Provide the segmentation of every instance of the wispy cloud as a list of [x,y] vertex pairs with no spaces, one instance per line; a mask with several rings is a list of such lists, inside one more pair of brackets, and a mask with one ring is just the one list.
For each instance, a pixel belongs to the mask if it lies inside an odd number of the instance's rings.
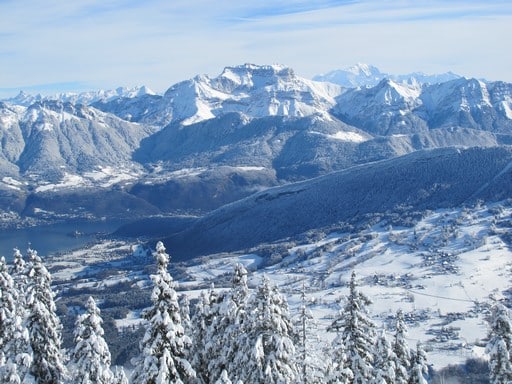
[[144,83],[158,90],[163,90],[174,82],[202,73],[218,74],[224,66],[246,62],[267,63],[280,62],[294,67],[299,73],[309,76],[362,61],[369,61],[389,72],[421,70],[426,72],[456,70],[470,76],[482,76],[512,81],[512,58],[504,46],[505,37],[510,35],[512,22],[512,3],[504,0],[442,0],[421,1],[405,0],[290,0],[261,1],[159,0],[81,0],[66,2],[58,0],[2,0],[0,7],[0,87],[20,89],[35,84],[81,83],[101,87],[111,87]]

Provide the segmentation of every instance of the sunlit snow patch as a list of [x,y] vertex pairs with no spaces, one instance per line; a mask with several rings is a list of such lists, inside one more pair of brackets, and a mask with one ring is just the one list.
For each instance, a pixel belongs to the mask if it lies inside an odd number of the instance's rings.
[[354,142],[358,143],[367,141],[367,138],[355,132],[349,132],[339,131],[332,135],[328,135],[330,138],[343,141]]

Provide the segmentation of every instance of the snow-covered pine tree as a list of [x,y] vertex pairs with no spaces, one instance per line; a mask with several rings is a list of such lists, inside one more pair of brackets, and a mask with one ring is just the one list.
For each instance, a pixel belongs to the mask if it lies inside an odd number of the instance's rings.
[[62,326],[59,319],[56,314],[56,309],[54,299],[54,294],[51,288],[51,277],[36,251],[29,249],[28,254],[30,262],[30,268],[28,272],[27,299],[26,303],[28,311],[27,327],[29,332],[30,342],[33,354],[33,359],[30,371],[38,384],[59,384],[64,382],[67,376],[63,353],[61,346],[61,336]]
[[[12,280],[12,285],[10,289],[0,288],[0,292],[3,292],[3,300],[10,296],[13,301],[14,307],[14,311],[9,319],[10,327],[4,332],[9,335],[9,340],[4,348],[10,363],[16,366],[10,368],[11,373],[7,374],[12,378],[12,373],[15,370],[22,381],[29,380],[30,375],[28,372],[32,362],[32,353],[30,343],[28,330],[26,327],[26,321],[27,314],[25,302],[26,283],[27,279],[25,264],[20,253],[16,249],[14,257],[14,265],[9,269],[10,273],[6,271],[5,260],[1,269],[3,269],[2,280]],[[1,328],[6,330],[6,325],[2,325]]]
[[180,309],[181,321],[184,331],[185,335],[191,335],[192,332],[192,328],[190,314],[190,302],[187,295],[186,294],[182,294],[179,298],[179,305]]
[[[9,272],[14,280],[17,287],[19,291],[24,292],[27,284],[27,266],[20,251],[15,248],[13,255],[13,262],[10,267]],[[24,298],[22,294],[20,298]]]
[[218,379],[224,370],[227,372],[228,377],[237,377],[238,373],[234,367],[233,362],[240,348],[239,343],[240,335],[243,331],[246,304],[249,291],[247,285],[247,271],[241,264],[237,264],[234,268],[232,287],[229,291],[222,294],[217,294],[211,289],[209,295],[202,295],[197,307],[194,325],[196,335],[203,334],[198,342],[202,346],[201,350],[196,343],[195,350],[194,366],[198,372],[203,382],[209,383]]
[[326,362],[326,366],[325,375],[327,384],[349,384],[353,382],[353,374],[351,370],[348,366],[347,359],[341,333],[338,333],[332,343],[331,350],[331,354],[332,358]]
[[249,305],[250,313],[244,326],[243,338],[240,349],[233,366],[237,369],[239,379],[246,383],[257,384],[272,384],[276,383],[283,384],[296,382],[298,373],[295,362],[295,348],[292,338],[293,328],[288,309],[288,305],[286,300],[268,278],[264,277]]
[[412,362],[411,367],[411,371],[409,377],[409,384],[428,384],[428,383],[424,376],[428,374],[427,356],[420,342],[418,341],[416,350],[413,354]]
[[511,352],[512,340],[512,324],[508,308],[506,308],[502,303],[498,303],[492,307],[492,315],[490,321],[490,329],[488,337],[489,339],[486,349],[489,356],[490,384],[509,384],[512,380],[512,367],[511,360],[512,356]]
[[[338,318],[334,320],[329,330],[341,333],[334,341],[333,347],[336,352],[339,348],[344,348],[344,356],[346,356],[346,362],[342,361],[337,361],[337,367],[340,377],[345,377],[351,374],[346,370],[349,368],[353,376],[348,382],[358,384],[368,384],[373,378],[373,350],[375,335],[375,326],[369,317],[367,307],[371,302],[369,298],[357,290],[355,278],[357,278],[354,271],[351,276],[349,296],[345,305]],[[342,354],[336,353],[338,357]]]
[[0,262],[0,352],[7,353],[7,346],[12,336],[12,331],[14,326],[13,322],[13,318],[16,312],[16,304],[17,294],[15,291],[15,285],[13,280],[9,273],[4,257],[0,257]]
[[116,365],[113,369],[113,377],[112,384],[128,384],[129,382],[123,367],[117,366]]
[[395,332],[394,340],[392,345],[395,356],[395,384],[406,384],[409,379],[409,374],[411,367],[411,352],[406,339],[407,333],[407,329],[402,310],[398,310],[396,315]]
[[75,327],[74,336],[75,348],[72,355],[72,360],[74,372],[73,377],[75,384],[111,384],[113,380],[113,374],[111,370],[111,355],[107,344],[103,337],[104,333],[102,325],[103,322],[100,311],[92,297],[89,296],[86,307],[86,312],[78,316]]
[[223,370],[220,377],[219,378],[215,383],[216,384],[232,384],[232,382],[229,378],[226,370]]
[[194,368],[196,372],[197,379],[200,384],[210,383],[214,380],[210,375],[208,367],[211,357],[207,355],[208,334],[214,318],[218,315],[219,303],[222,299],[215,291],[213,286],[206,292],[202,292],[196,305],[192,321],[192,338],[193,342],[190,352],[190,357]]
[[186,357],[186,350],[190,343],[189,337],[185,335],[182,326],[177,294],[175,290],[176,284],[167,270],[169,257],[162,242],[158,242],[156,246],[157,273],[151,276],[154,286],[151,297],[153,306],[144,311],[143,317],[147,321],[146,332],[141,343],[141,356],[135,362],[135,368],[132,375],[132,383],[137,384],[162,384],[166,383],[180,384],[190,382],[195,376],[195,372]]
[[9,273],[4,257],[0,257],[0,262],[0,382],[5,383],[12,383],[21,382],[17,367],[15,363],[15,357],[10,350],[17,325],[16,315],[17,313],[16,304],[17,294],[15,290],[15,285],[13,280]]
[[245,332],[245,328],[247,313],[247,308],[249,297],[249,289],[247,283],[248,271],[242,264],[238,263],[234,266],[232,281],[232,287],[224,296],[220,308],[220,322],[213,322],[218,327],[217,334],[217,342],[225,347],[220,352],[218,361],[219,363],[214,371],[218,374],[219,368],[227,371],[228,377],[235,378],[239,377],[239,368],[233,363],[242,349],[240,334]]
[[326,366],[325,360],[323,356],[323,350],[325,346],[318,336],[318,331],[316,322],[312,313],[309,309],[305,284],[303,284],[301,292],[301,307],[295,324],[297,337],[297,367],[299,372],[300,382],[307,384],[320,383],[324,382]]
[[395,356],[390,343],[384,330],[383,329],[376,342],[374,354],[374,384],[393,384],[395,381]]

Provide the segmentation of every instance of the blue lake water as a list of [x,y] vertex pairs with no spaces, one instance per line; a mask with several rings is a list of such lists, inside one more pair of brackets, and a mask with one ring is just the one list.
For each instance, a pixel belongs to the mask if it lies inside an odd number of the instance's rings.
[[43,258],[54,253],[66,251],[82,247],[89,243],[96,241],[102,235],[111,233],[127,221],[113,220],[107,221],[76,221],[18,229],[0,230],[0,256],[4,256],[8,262],[12,260],[13,249],[18,248],[24,256],[29,246],[38,252]]

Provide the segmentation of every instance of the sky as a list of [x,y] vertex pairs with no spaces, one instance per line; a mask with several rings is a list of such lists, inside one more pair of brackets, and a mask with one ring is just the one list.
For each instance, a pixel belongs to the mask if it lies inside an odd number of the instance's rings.
[[297,75],[308,78],[359,63],[373,64],[385,73],[402,74],[418,71],[430,74],[451,71],[464,76],[512,82],[512,51],[509,44],[512,28],[512,2],[508,0],[255,0],[72,0],[0,0],[0,98],[15,96],[20,90],[45,94],[145,85],[157,92],[163,92],[173,84],[204,73],[215,78],[225,67],[247,63],[260,64],[282,64],[293,68]]

